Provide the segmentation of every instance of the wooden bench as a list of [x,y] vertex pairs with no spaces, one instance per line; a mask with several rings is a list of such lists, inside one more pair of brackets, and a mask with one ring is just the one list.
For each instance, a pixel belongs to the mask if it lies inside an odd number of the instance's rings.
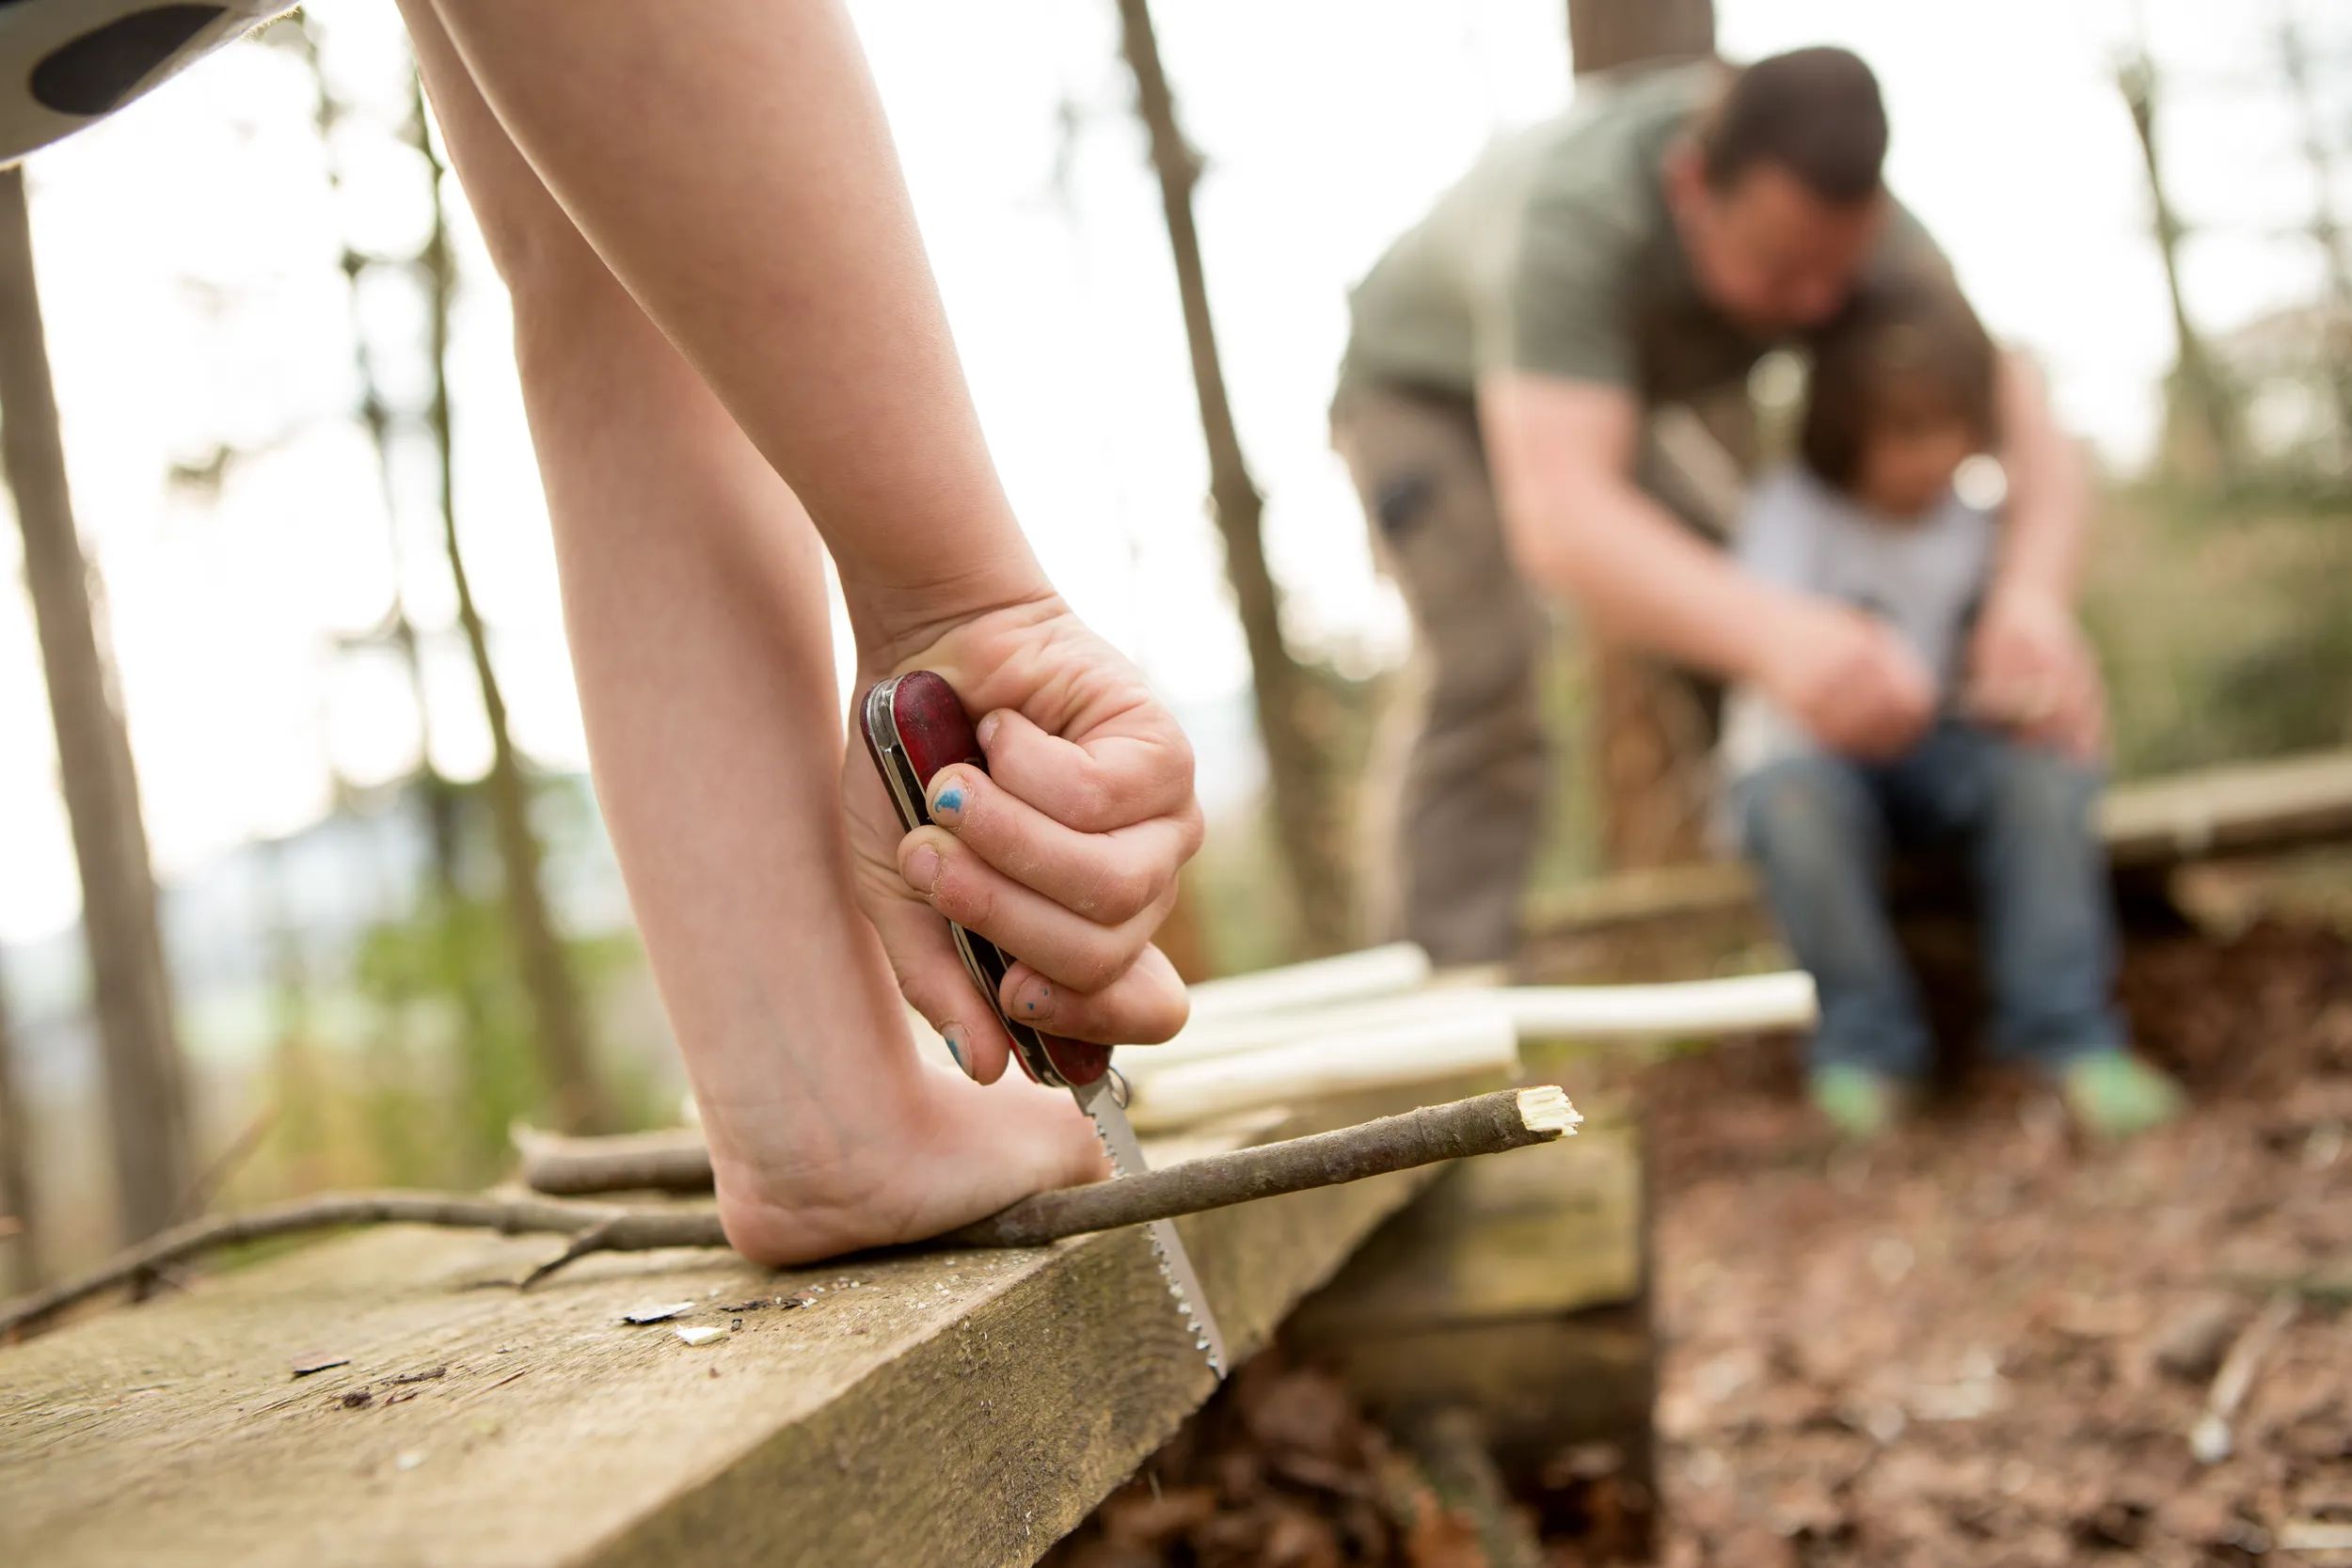
[[[2125,783],[2109,790],[2101,803],[2100,828],[2119,890],[2128,909],[2161,904],[2163,879],[2185,864],[2273,854],[2352,838],[2352,751],[2327,751]],[[1522,974],[1548,981],[1689,976],[1712,972],[1693,952],[1763,940],[1770,934],[1750,868],[1725,861],[1619,873],[1540,900],[1531,909]],[[1930,862],[1898,867],[1897,898],[1913,910],[1946,904],[1956,883],[1952,866]]]

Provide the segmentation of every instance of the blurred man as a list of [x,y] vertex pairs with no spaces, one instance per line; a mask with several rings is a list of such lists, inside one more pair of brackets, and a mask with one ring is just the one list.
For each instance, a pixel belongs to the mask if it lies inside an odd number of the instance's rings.
[[[1734,70],[1708,61],[1584,84],[1571,110],[1497,145],[1381,259],[1352,295],[1353,330],[1333,410],[1333,432],[1417,627],[1420,697],[1408,754],[1384,781],[1394,840],[1374,904],[1384,935],[1410,936],[1443,962],[1502,959],[1514,948],[1525,874],[1535,848],[1548,763],[1536,699],[1545,594],[1575,604],[1596,630],[1765,693],[1830,749],[1865,758],[1897,754],[1924,733],[1936,702],[1931,678],[1899,637],[1860,610],[1752,578],[1692,529],[1692,487],[1646,430],[1653,412],[1740,384],[1759,356],[1823,326],[1867,272],[1946,267],[1932,242],[1883,189],[1887,121],[1875,76],[1850,52],[1817,47]],[[2009,491],[1995,575],[1968,649],[1971,698],[2054,744],[2095,750],[2104,710],[2098,676],[2071,609],[2086,515],[2078,463],[2024,364],[2005,356],[1998,389]]]

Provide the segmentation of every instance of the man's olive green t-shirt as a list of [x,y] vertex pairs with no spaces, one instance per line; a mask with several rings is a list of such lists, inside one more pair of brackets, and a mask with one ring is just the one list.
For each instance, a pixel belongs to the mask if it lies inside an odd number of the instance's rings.
[[[1743,377],[1760,356],[1784,341],[1747,332],[1703,299],[1663,196],[1662,166],[1667,148],[1729,79],[1724,67],[1702,62],[1583,84],[1568,111],[1495,144],[1420,224],[1394,243],[1351,295],[1353,325],[1341,385],[1388,385],[1468,396],[1484,370],[1513,369],[1625,388],[1649,405],[1679,401]],[[1936,251],[1915,221],[1899,214],[1872,267]]]

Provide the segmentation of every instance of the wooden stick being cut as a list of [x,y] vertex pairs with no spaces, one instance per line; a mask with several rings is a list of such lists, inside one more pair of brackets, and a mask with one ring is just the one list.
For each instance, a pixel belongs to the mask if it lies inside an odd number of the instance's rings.
[[[1111,1181],[1035,1195],[924,1244],[975,1247],[1039,1245],[1060,1239],[1553,1140],[1572,1131],[1581,1118],[1560,1087],[1544,1086],[1502,1091],[1318,1134],[1219,1154]],[[726,1246],[716,1212],[704,1207],[622,1207],[476,1195],[396,1191],[326,1195],[177,1227],[123,1252],[94,1271],[0,1305],[0,1341],[62,1309],[161,1267],[218,1246],[294,1232],[378,1223],[405,1223],[574,1237],[565,1251],[524,1278],[527,1285],[579,1257],[596,1252]]]
[[1447,1160],[1486,1154],[1553,1140],[1572,1131],[1581,1119],[1559,1086],[1501,1091],[1325,1132],[1204,1157],[1120,1180],[1038,1194],[939,1239],[953,1245],[1020,1246],[1348,1181]]

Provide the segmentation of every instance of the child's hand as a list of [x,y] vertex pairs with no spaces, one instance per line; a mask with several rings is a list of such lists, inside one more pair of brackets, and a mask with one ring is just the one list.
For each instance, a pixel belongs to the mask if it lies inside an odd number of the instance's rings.
[[942,916],[986,937],[1016,960],[1001,991],[1007,1011],[1053,1034],[1110,1043],[1165,1040],[1184,1022],[1189,1005],[1181,978],[1150,941],[1174,901],[1178,869],[1200,846],[1203,820],[1194,795],[1192,752],[1179,727],[1129,662],[1080,623],[1057,597],[979,614],[862,679],[922,667],[945,676],[976,719],[989,773],[958,765],[942,770],[929,787],[935,825],[904,834],[863,745],[849,747],[845,788],[858,898],[882,938],[907,999],[951,1042],[968,1074],[988,1084],[1004,1072],[1011,1042],[963,969]]
[[2033,588],[1998,588],[1989,599],[1972,638],[1963,705],[1970,719],[2012,731],[2025,739],[2058,749],[2078,761],[2094,762],[2105,750],[2106,722],[2105,691],[2094,655],[2074,615],[2063,602]]
[[1928,672],[1904,640],[1881,619],[1850,606],[1810,597],[1792,603],[1772,640],[1772,653],[1760,680],[1773,703],[1828,749],[1874,761],[1898,755],[1917,741],[1933,718],[1936,692]]

